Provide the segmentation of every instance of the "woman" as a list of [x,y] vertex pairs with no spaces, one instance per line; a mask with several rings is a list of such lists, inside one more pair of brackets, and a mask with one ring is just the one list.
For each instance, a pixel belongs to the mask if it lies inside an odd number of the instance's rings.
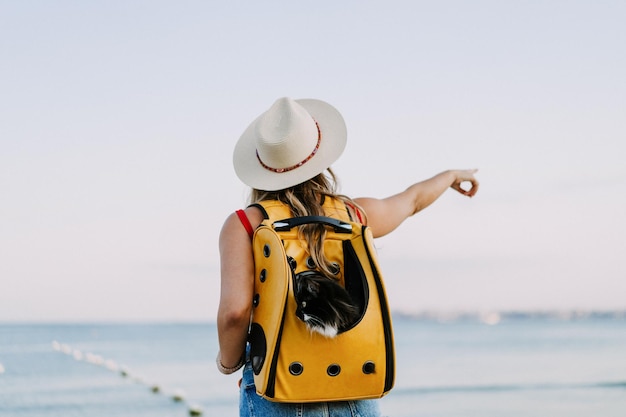
[[[345,203],[352,218],[368,225],[374,237],[384,236],[398,227],[403,221],[431,204],[449,187],[468,197],[475,195],[478,189],[478,183],[474,176],[475,170],[451,170],[443,172],[429,179],[412,185],[404,191],[383,199],[367,198],[350,198],[336,194],[335,178],[330,168],[344,150],[347,136],[344,121],[338,111],[325,102],[310,99],[296,100],[281,98],[247,128],[236,145],[233,158],[235,170],[239,178],[252,189],[251,203],[266,200],[279,200],[288,205],[295,216],[324,214],[321,204],[324,198],[337,198]],[[320,416],[332,414],[338,416],[379,416],[377,401],[367,400],[323,403],[289,404],[270,402],[256,395],[250,362],[245,357],[247,334],[251,317],[254,286],[254,263],[252,254],[251,233],[263,220],[263,215],[257,207],[252,206],[238,214],[234,213],[225,220],[219,239],[221,267],[221,295],[218,313],[218,331],[220,351],[217,358],[218,369],[225,374],[234,372],[245,365],[240,390],[240,416]],[[303,243],[324,273],[326,263],[320,247],[324,232],[314,228],[303,231]],[[468,190],[461,188],[463,181],[472,185]]]

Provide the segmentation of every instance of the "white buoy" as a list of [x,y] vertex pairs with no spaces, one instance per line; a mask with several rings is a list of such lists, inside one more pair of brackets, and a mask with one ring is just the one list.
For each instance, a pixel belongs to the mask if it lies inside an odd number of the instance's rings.
[[123,366],[121,366],[119,371],[121,376],[123,377],[127,377],[129,376],[129,372],[127,368]]
[[62,352],[68,355],[71,355],[73,350],[72,349],[69,345],[65,344],[61,344],[60,347],[61,352]]
[[118,364],[114,361],[110,359],[108,360],[106,360],[103,365],[109,370],[115,372],[119,370],[119,368]]
[[61,344],[57,341],[56,340],[52,342],[52,346],[53,350],[58,351],[62,350],[61,349]]
[[193,405],[189,408],[189,412],[190,416],[201,416],[203,413],[203,411],[201,407],[197,405]]
[[0,375],[5,373],[5,368],[0,362]]
[[178,390],[175,390],[172,396],[172,399],[176,402],[180,402],[184,401],[185,395],[184,391],[180,389],[176,389]]
[[98,365],[102,364],[103,360],[104,359],[100,356],[89,352],[85,354],[85,361],[92,364],[97,365]]
[[73,356],[75,360],[80,361],[82,361],[84,357],[83,353],[79,350],[74,349],[72,353]]

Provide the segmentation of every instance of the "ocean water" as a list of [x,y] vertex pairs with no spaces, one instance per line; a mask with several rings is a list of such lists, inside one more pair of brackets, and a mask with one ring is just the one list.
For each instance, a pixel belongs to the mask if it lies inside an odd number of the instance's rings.
[[[395,389],[380,402],[384,415],[399,417],[418,416],[440,417],[465,416],[496,416],[605,417],[626,415],[626,319],[621,315],[570,320],[529,316],[487,321],[464,319],[447,322],[396,317],[394,321],[397,359],[397,376]],[[224,377],[213,366],[217,350],[216,328],[211,324],[0,324],[0,417],[142,417],[189,416],[191,411],[207,416],[237,416],[239,374]]]

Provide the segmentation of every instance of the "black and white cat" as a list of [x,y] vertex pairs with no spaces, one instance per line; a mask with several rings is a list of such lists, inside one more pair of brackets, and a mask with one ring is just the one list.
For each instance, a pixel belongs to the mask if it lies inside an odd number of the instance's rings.
[[296,275],[294,293],[297,304],[296,314],[310,329],[327,337],[332,338],[342,331],[347,329],[357,320],[359,312],[357,307],[353,303],[347,291],[337,282],[324,276],[316,271],[306,271]]

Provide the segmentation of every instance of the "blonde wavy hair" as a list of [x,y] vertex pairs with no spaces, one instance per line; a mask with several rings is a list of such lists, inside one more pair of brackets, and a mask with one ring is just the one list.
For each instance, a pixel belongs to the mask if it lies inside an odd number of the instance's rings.
[[[269,200],[277,200],[287,205],[290,209],[294,217],[305,216],[325,216],[322,206],[325,197],[336,198],[353,207],[365,216],[364,212],[351,198],[337,193],[338,184],[337,177],[329,167],[327,173],[321,173],[305,182],[286,189],[275,191],[267,191],[252,189],[250,199],[251,204]],[[305,249],[323,274],[330,278],[336,279],[331,263],[326,259],[323,249],[323,243],[326,233],[326,228],[319,224],[308,224],[299,228],[299,237],[304,243]]]

